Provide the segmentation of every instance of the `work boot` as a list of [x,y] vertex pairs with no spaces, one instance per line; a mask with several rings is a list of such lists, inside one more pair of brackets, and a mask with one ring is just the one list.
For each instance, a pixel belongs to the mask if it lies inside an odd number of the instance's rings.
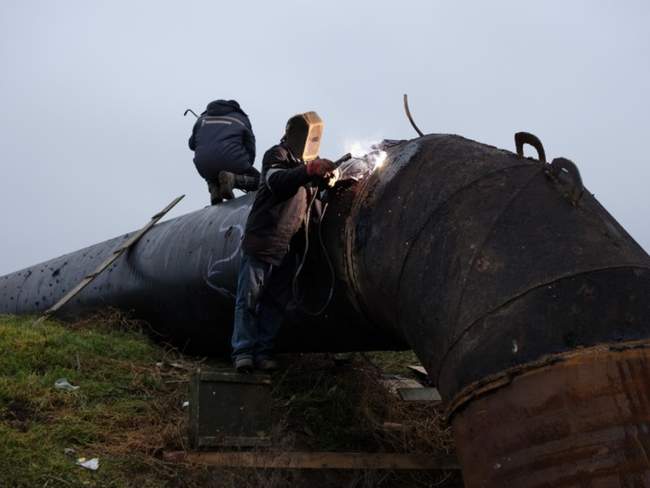
[[270,357],[261,357],[255,359],[255,365],[256,369],[263,371],[267,371],[268,372],[277,370],[279,366],[278,365],[277,361]]
[[234,189],[236,175],[233,173],[225,171],[221,171],[218,176],[219,186],[219,192],[221,197],[225,199],[230,200],[235,197],[232,190]]
[[234,187],[241,190],[246,192],[250,191],[254,191],[258,189],[259,183],[259,175],[234,175]]
[[244,357],[239,357],[234,360],[234,365],[237,373],[248,374],[252,373],[254,367],[254,363],[252,358],[246,356]]
[[215,205],[221,203],[223,199],[222,198],[219,190],[219,186],[218,182],[212,181],[207,181],[208,185],[208,188],[210,196],[210,201],[211,205]]

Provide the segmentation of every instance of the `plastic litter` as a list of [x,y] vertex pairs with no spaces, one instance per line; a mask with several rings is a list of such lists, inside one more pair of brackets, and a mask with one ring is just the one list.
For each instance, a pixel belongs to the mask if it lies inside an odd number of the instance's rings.
[[92,470],[95,471],[99,468],[99,459],[97,458],[87,459],[83,457],[82,457],[78,459],[76,464],[86,469]]
[[66,391],[74,391],[80,388],[79,386],[75,386],[70,383],[69,382],[66,378],[60,378],[55,381],[54,385],[55,389]]
[[182,408],[186,408],[189,407],[189,401],[184,401],[182,404]]

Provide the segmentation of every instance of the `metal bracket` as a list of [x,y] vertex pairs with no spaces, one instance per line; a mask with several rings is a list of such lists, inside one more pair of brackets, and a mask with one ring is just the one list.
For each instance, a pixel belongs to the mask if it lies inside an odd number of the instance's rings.
[[556,182],[559,182],[562,175],[568,176],[570,178],[571,190],[567,196],[572,205],[576,206],[584,194],[584,187],[578,167],[570,160],[561,157],[553,159],[553,160],[546,170],[546,175]]

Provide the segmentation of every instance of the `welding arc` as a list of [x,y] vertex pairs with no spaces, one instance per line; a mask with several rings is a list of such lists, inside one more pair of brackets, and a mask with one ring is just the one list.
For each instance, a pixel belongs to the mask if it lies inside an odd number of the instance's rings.
[[404,108],[408,119],[412,126],[419,135],[420,136],[424,136],[424,133],[419,129],[414,120],[410,112],[409,106],[408,103],[408,98],[407,93],[403,95]]

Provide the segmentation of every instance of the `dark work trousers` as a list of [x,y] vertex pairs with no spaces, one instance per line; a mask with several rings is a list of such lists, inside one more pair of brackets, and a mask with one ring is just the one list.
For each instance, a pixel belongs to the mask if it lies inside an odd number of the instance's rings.
[[[251,166],[246,172],[240,174],[249,178],[243,185],[239,180],[235,179],[234,188],[246,191],[252,191],[256,190],[259,184],[260,172],[255,168]],[[229,197],[221,194],[221,187],[218,178],[218,172],[217,175],[214,179],[206,179],[210,196],[210,200],[212,205],[219,203],[225,198],[228,199]]]
[[200,167],[197,165],[200,175],[209,183],[213,182],[213,183],[218,185],[218,176],[221,171],[228,171],[240,175],[253,176],[259,178],[260,173],[251,163],[236,165],[224,165],[215,163],[211,164],[204,164]]
[[245,253],[243,254],[239,272],[232,341],[233,359],[248,357],[255,359],[267,358],[272,355],[276,337],[282,322],[286,308],[291,298],[292,282],[295,269],[295,256],[290,251],[279,266],[274,266]]

